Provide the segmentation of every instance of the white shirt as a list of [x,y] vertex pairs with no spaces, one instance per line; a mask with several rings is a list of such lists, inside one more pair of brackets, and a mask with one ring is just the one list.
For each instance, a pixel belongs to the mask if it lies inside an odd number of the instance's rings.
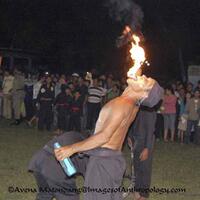
[[39,93],[40,89],[42,85],[42,84],[39,80],[38,82],[34,84],[33,89],[33,99],[37,99],[37,97]]

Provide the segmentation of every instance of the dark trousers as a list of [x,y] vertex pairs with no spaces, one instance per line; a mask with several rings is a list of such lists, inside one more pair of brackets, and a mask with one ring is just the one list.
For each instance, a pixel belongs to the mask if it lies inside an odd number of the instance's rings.
[[155,128],[155,134],[156,140],[158,137],[158,139],[162,138],[162,135],[164,131],[164,122],[163,115],[158,113],[157,112],[157,116]]
[[64,187],[67,187],[63,184],[64,185],[60,185],[60,184],[50,180],[51,179],[46,178],[41,174],[37,172],[33,172],[34,176],[35,177],[38,188],[38,192],[36,198],[36,200],[52,200],[55,196],[56,200],[79,200],[79,195],[77,194],[70,194],[68,191],[67,193],[67,188]]
[[67,131],[71,130],[69,128],[69,113],[67,109],[62,107],[60,107],[56,110],[58,111],[58,116],[57,114],[58,118],[58,129],[66,131]]
[[149,189],[150,187],[151,182],[152,164],[152,150],[149,150],[149,156],[147,160],[143,161],[139,160],[141,159],[139,158],[141,153],[145,147],[144,144],[144,140],[140,139],[136,140],[135,139],[134,162],[134,167],[135,181],[135,185],[136,191],[138,188],[138,192],[139,192],[141,196],[148,198],[149,197],[149,193],[147,192],[141,192],[141,190]]
[[90,151],[88,151],[90,156],[86,171],[85,179],[84,184],[85,187],[90,189],[91,191],[84,193],[84,200],[122,200],[122,193],[118,191],[114,192],[110,192],[113,190],[120,187],[122,182],[123,176],[124,173],[126,168],[126,164],[125,160],[122,155],[119,151],[110,150],[105,148],[97,148],[99,149],[94,149]]
[[195,144],[200,145],[200,127],[198,125],[197,127],[195,140]]
[[40,107],[38,118],[39,118],[38,123],[38,128],[39,130],[43,130],[45,125],[46,125],[47,130],[50,130],[51,128],[51,124],[52,126],[53,119],[52,104],[49,102],[44,102],[46,103],[42,103],[41,102]]
[[34,113],[34,108],[33,101],[29,99],[30,100],[26,100],[26,98],[24,102],[25,106],[26,114],[26,118],[28,121],[33,117]]
[[89,103],[88,101],[87,108],[87,124],[86,128],[91,130],[92,129],[94,128],[94,124],[95,124],[98,118],[101,107],[101,104],[99,103]]
[[197,131],[197,127],[198,121],[197,120],[193,121],[194,120],[188,120],[187,125],[187,129],[186,133],[185,142],[187,144],[189,144],[191,140],[190,141],[191,135],[191,131],[193,126],[194,128],[194,136],[193,139],[195,144],[196,137],[197,133],[196,135]]
[[80,113],[72,113],[70,116],[70,130],[74,130],[80,132],[81,130],[81,117]]

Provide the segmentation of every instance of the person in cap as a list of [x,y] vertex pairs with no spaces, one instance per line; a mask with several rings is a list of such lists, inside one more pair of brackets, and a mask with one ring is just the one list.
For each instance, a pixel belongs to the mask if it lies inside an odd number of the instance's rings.
[[72,76],[72,82],[75,88],[78,86],[78,82],[79,78],[80,77],[78,73],[73,73]]
[[137,200],[144,200],[149,197],[149,193],[148,190],[150,189],[151,179],[152,165],[153,149],[155,137],[154,135],[156,120],[156,105],[152,108],[150,108],[146,106],[141,106],[139,111],[137,114],[136,118],[130,127],[128,136],[129,136],[128,140],[132,147],[131,149],[134,156],[134,160],[133,161],[135,180],[134,179],[136,192],[134,194],[134,199]]

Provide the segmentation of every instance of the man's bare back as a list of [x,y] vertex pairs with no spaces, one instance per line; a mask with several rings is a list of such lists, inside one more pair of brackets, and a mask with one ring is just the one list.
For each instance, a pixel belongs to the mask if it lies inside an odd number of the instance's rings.
[[142,76],[136,80],[130,79],[127,80],[128,86],[125,90],[122,95],[107,103],[102,109],[98,118],[95,130],[95,134],[83,141],[67,146],[56,149],[55,152],[56,157],[58,160],[62,160],[67,157],[69,157],[75,153],[82,152],[100,147],[106,147],[115,150],[121,150],[126,134],[131,123],[134,119],[138,111],[138,107],[136,104],[137,101],[145,97],[148,97],[149,92],[153,86],[156,80]]

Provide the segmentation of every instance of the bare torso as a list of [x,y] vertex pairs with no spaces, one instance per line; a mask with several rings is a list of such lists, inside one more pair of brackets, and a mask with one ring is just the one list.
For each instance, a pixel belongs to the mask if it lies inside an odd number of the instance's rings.
[[120,113],[119,111],[118,114],[120,118],[121,123],[117,122],[119,124],[115,124],[116,128],[117,127],[115,131],[113,132],[111,137],[107,143],[101,146],[104,147],[109,148],[115,150],[121,150],[128,130],[138,111],[138,106],[134,105],[136,101],[130,100],[122,96],[120,96],[107,103],[101,110],[99,117],[97,121],[95,129],[95,133],[102,131],[107,124],[112,118],[116,113],[115,112],[116,109],[120,109]]
[[147,78],[144,76],[137,76],[137,80],[130,78],[127,80],[128,86],[124,91],[121,96],[114,99],[107,103],[101,110],[99,117],[97,121],[94,135],[91,136],[84,140],[55,150],[56,157],[58,160],[62,160],[67,157],[69,157],[74,154],[79,152],[83,152],[100,147],[105,147],[111,149],[120,151],[124,142],[127,133],[130,125],[135,118],[139,108],[136,104],[138,100],[147,98],[152,88],[155,83],[155,79]]

